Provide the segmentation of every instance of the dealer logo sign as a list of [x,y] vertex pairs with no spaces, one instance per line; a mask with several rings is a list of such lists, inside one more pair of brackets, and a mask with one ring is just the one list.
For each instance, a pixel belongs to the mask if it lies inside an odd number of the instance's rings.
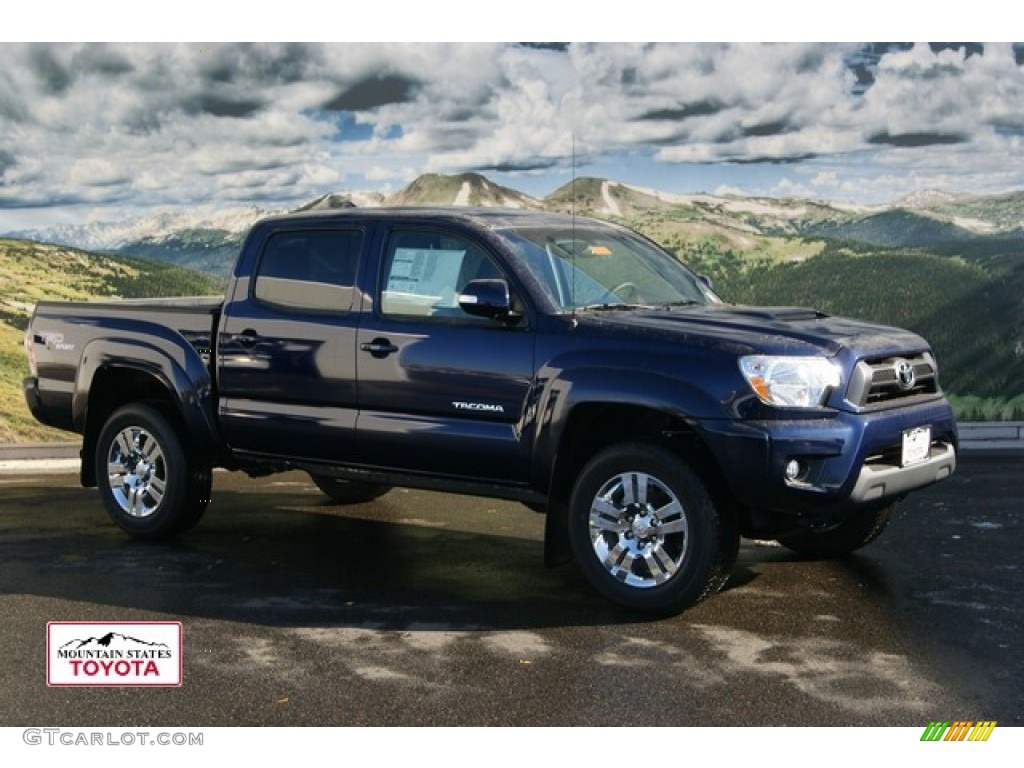
[[47,683],[51,686],[180,686],[182,681],[182,622],[120,622],[98,623],[74,622],[49,622],[47,626]]

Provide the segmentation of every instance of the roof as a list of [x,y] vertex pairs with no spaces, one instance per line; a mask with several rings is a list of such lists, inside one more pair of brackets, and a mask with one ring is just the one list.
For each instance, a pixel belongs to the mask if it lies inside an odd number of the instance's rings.
[[[499,229],[511,226],[568,226],[573,220],[573,215],[525,209],[500,208],[446,207],[395,207],[334,209],[298,212],[269,217],[263,221],[272,223],[289,222],[324,222],[328,221],[398,219],[409,221],[443,221],[470,224],[490,229]],[[575,216],[576,221],[584,221],[597,224],[598,220]]]

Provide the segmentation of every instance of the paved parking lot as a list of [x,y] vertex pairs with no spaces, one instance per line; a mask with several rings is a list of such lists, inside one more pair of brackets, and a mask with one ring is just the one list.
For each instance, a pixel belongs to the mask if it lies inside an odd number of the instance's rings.
[[[1021,588],[1024,457],[968,455],[954,479],[910,497],[886,535],[856,556],[834,562],[804,562],[779,547],[745,541],[727,591],[678,617],[650,621],[622,612],[592,594],[572,566],[546,571],[541,564],[542,519],[518,504],[397,489],[373,504],[344,508],[329,504],[303,474],[294,473],[258,480],[217,472],[212,508],[195,532],[172,544],[145,544],[125,538],[107,521],[95,492],[79,488],[73,475],[0,476],[0,658],[6,688],[0,700],[0,725],[507,725],[924,725],[934,719],[997,719],[1001,725],[1024,725],[1024,599]],[[45,623],[54,620],[181,620],[184,625],[184,685],[173,689],[46,688]]]

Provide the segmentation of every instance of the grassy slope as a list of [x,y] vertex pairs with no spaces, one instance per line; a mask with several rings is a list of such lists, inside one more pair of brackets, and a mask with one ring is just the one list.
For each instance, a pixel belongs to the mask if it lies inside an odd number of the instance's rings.
[[45,427],[34,420],[27,410],[21,390],[21,381],[29,373],[22,339],[34,303],[41,299],[142,298],[146,297],[215,294],[222,290],[222,281],[200,273],[159,262],[121,257],[101,256],[61,246],[54,246],[19,240],[0,239],[0,443],[24,441],[74,439],[72,435]]

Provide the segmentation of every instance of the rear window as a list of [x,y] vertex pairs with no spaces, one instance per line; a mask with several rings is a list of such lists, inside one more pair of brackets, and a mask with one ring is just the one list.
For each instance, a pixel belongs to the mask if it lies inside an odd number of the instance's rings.
[[254,297],[261,302],[284,308],[329,312],[346,312],[352,309],[355,280],[363,236],[360,230],[318,230],[314,231],[292,231],[275,233],[268,238],[255,278]]

